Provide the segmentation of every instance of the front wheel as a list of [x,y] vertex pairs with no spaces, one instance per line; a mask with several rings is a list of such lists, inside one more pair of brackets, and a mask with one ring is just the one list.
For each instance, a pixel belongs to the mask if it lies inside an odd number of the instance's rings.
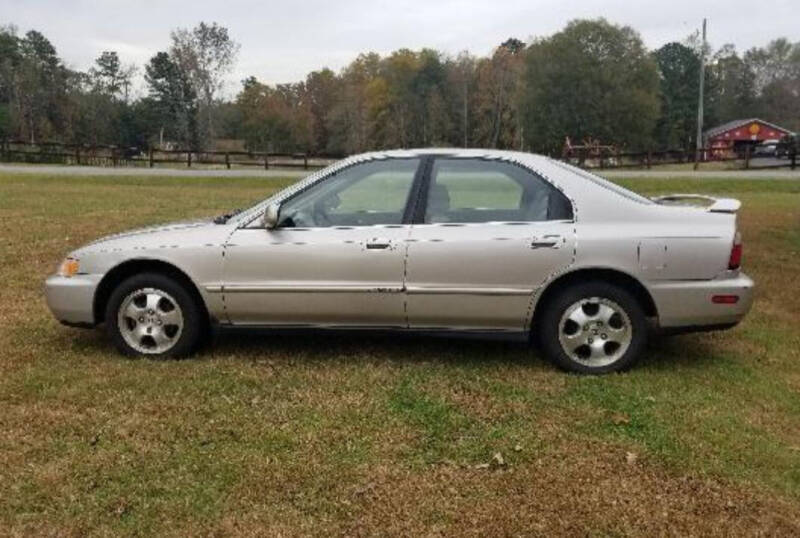
[[568,287],[555,296],[545,307],[542,322],[538,328],[543,351],[550,360],[563,369],[586,374],[599,374],[626,369],[638,359],[646,346],[647,334],[647,321],[641,306],[634,296],[622,287],[602,282],[589,282]]
[[167,276],[156,273],[144,273],[127,278],[112,293],[106,309],[106,322],[109,335],[112,341],[122,353],[131,356],[149,356],[154,358],[183,356],[189,354],[199,342],[201,322],[200,310],[192,297],[183,286]]

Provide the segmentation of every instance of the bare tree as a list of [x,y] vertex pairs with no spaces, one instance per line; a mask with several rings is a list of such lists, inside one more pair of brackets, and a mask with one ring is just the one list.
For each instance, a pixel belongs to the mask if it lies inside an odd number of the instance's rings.
[[235,62],[240,46],[228,36],[228,29],[215,23],[207,24],[202,22],[193,29],[176,29],[171,34],[172,45],[169,53],[177,65],[184,72],[200,98],[199,117],[200,131],[205,143],[213,136],[212,109],[215,97],[224,85],[224,76],[231,71]]
[[453,93],[459,102],[458,113],[460,117],[459,140],[463,140],[463,146],[468,147],[470,143],[469,134],[470,129],[469,110],[471,103],[470,93],[474,84],[476,68],[476,59],[470,55],[468,51],[461,51],[455,61],[450,63],[450,84],[453,89]]

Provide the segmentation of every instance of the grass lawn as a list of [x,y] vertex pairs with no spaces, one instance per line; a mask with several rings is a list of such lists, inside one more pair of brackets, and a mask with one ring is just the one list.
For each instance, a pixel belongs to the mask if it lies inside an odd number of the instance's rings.
[[[701,171],[735,170],[737,171],[743,169],[743,161],[736,160],[738,161],[715,161],[701,162],[698,168]],[[688,163],[657,164],[652,166],[652,170],[665,171],[686,172],[690,172],[694,171],[694,162]]]
[[[624,180],[640,193],[708,192],[741,198],[740,226],[745,238],[745,269],[759,283],[755,309],[741,326],[728,332],[677,337],[654,343],[644,361],[628,373],[595,378],[562,374],[520,345],[420,338],[227,336],[192,360],[162,362],[124,359],[112,351],[101,332],[63,328],[48,314],[41,284],[67,251],[99,236],[141,225],[219,213],[262,198],[287,181],[239,178],[67,177],[0,175],[1,308],[0,313],[0,535],[330,535],[788,535],[800,533],[800,182]],[[499,451],[506,465],[490,464]]]

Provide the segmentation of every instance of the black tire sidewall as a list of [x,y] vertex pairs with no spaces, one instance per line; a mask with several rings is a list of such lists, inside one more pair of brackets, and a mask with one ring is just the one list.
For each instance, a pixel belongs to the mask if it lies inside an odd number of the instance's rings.
[[[127,356],[136,357],[144,357],[156,359],[172,357],[174,358],[186,356],[194,350],[200,339],[202,323],[200,309],[194,299],[184,286],[167,276],[157,273],[143,273],[128,278],[119,284],[112,293],[107,304],[105,315],[106,329],[110,338],[118,350]],[[130,293],[143,288],[152,288],[162,290],[174,298],[177,302],[182,312],[184,323],[182,331],[177,343],[167,351],[157,354],[148,354],[137,351],[126,342],[120,331],[118,324],[118,310],[123,301]]]
[[[644,311],[635,296],[622,287],[604,282],[594,281],[570,286],[558,293],[545,307],[542,320],[538,327],[541,349],[547,358],[562,369],[583,374],[600,374],[625,370],[631,367],[640,357],[646,347],[648,332],[648,324]],[[627,314],[631,323],[633,332],[631,343],[623,356],[615,362],[604,366],[592,367],[574,360],[564,352],[558,338],[561,318],[566,309],[578,301],[590,297],[598,297],[610,300],[618,304]]]

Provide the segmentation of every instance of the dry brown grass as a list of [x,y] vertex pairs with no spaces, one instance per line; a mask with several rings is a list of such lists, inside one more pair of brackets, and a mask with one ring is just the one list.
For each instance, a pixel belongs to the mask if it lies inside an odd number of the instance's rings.
[[[680,337],[655,344],[642,364],[628,374],[582,379],[558,372],[524,348],[502,343],[382,337],[285,337],[254,335],[225,336],[194,360],[160,362],[123,359],[114,353],[99,332],[62,328],[48,315],[41,293],[42,280],[69,249],[103,234],[153,222],[216,213],[266,195],[275,184],[264,180],[162,178],[53,178],[0,176],[0,236],[4,306],[0,311],[0,529],[2,535],[399,535],[596,535],[800,535],[800,340],[794,328],[800,316],[797,300],[800,245],[800,188],[789,182],[710,182],[700,185],[653,181],[635,182],[638,191],[720,191],[743,198],[746,268],[759,284],[756,309],[740,328],[726,333]],[[490,465],[496,452],[502,453],[505,466]]]

